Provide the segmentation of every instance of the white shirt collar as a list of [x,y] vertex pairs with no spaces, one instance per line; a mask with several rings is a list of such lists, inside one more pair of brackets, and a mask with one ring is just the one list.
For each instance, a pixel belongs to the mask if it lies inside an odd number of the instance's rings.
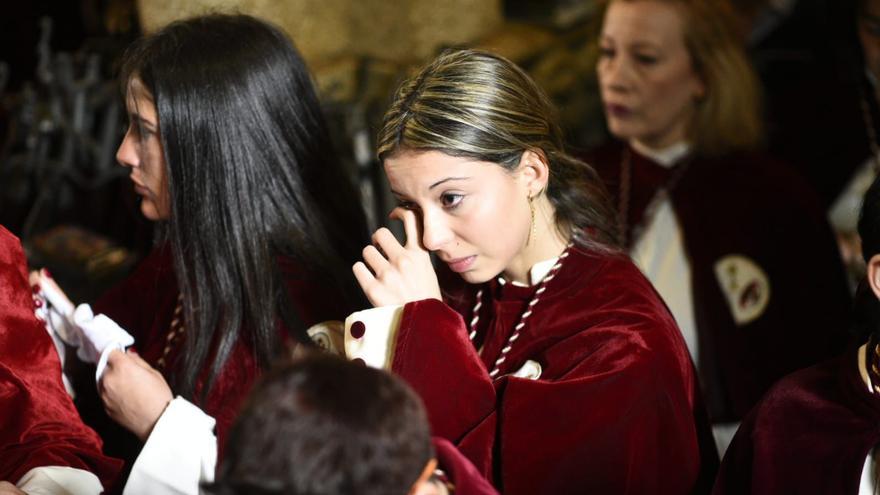
[[690,149],[689,143],[682,141],[661,149],[653,149],[634,141],[630,144],[638,153],[652,160],[666,168],[670,168],[679,162],[685,156],[689,153]]
[[[528,285],[514,281],[511,282],[512,285],[522,287],[533,286],[541,282],[548,274],[560,257],[555,257],[550,259],[539,262],[533,265],[529,272],[530,280],[530,284]],[[499,283],[503,285],[507,283],[503,276],[499,275],[498,279]]]

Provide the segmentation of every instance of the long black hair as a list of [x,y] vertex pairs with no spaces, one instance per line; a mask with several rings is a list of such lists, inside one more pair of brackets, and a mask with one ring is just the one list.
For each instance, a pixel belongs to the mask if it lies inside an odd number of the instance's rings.
[[184,348],[171,374],[177,392],[193,399],[202,368],[213,358],[201,393],[206,395],[239,338],[249,338],[258,361],[265,369],[278,350],[277,324],[280,320],[300,343],[310,343],[303,324],[292,309],[279,268],[280,257],[289,258],[326,284],[334,284],[341,298],[340,309],[356,307],[361,297],[348,270],[367,241],[366,223],[357,195],[335,155],[307,67],[287,36],[275,27],[249,16],[216,14],[176,22],[130,46],[123,59],[121,80],[125,90],[137,78],[151,93],[156,106],[165,161],[171,213],[165,229],[182,298],[186,328]]

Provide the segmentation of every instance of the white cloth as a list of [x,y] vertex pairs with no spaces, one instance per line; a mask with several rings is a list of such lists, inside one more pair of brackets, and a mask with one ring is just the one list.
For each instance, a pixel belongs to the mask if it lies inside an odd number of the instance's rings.
[[829,210],[828,219],[836,232],[856,232],[858,219],[864,196],[876,176],[874,167],[876,158],[871,156],[852,177],[846,187],[837,197]]
[[31,469],[16,483],[17,488],[30,495],[97,495],[103,492],[103,488],[97,476],[90,472],[75,468],[56,466],[44,466]]
[[859,490],[859,495],[875,495],[877,481],[875,477],[876,469],[874,451],[872,449],[868,454],[865,461],[861,475]]
[[217,441],[213,431],[216,421],[200,409],[180,396],[171,401],[157,422],[135,462],[123,492],[124,495],[166,495],[199,494],[200,483],[213,481],[217,460]]
[[55,342],[63,367],[66,356],[63,345],[59,340],[77,349],[77,355],[82,361],[97,364],[95,380],[99,382],[105,368],[107,358],[110,352],[117,349],[123,351],[129,346],[134,344],[133,337],[107,316],[102,314],[94,315],[89,304],[81,304],[75,308],[63,297],[47,286],[38,293],[47,303],[36,310],[36,315],[46,322],[47,330]]
[[[684,245],[683,234],[670,200],[666,198],[659,204],[650,223],[646,225],[643,234],[633,247],[630,254],[633,260],[652,283],[669,308],[681,331],[695,365],[699,366],[699,342],[693,303],[693,296],[690,265]],[[653,150],[635,143],[631,144],[636,151],[664,167],[673,167],[688,154],[690,148],[687,143],[681,142],[660,150]]]
[[[391,305],[355,312],[348,316],[345,321],[345,341],[344,345],[346,357],[351,360],[362,359],[366,365],[380,369],[390,369],[392,363],[394,346],[404,305]],[[359,338],[352,337],[351,328],[356,321],[365,325],[365,331],[363,336]]]

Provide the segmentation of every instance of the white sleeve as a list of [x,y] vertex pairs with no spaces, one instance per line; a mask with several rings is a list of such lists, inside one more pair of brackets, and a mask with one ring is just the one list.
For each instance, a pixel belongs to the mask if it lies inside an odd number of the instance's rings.
[[404,305],[396,305],[374,308],[353,313],[346,318],[344,344],[346,357],[351,360],[359,360],[369,366],[382,369],[387,369],[391,367],[396,337],[403,311]]
[[157,422],[135,462],[123,492],[124,495],[137,495],[141,494],[158,495],[172,494],[179,495],[187,494],[198,495],[201,482],[213,482],[217,457],[217,441],[213,431],[216,420],[180,396],[171,401]]
[[56,466],[45,466],[32,469],[21,478],[15,486],[29,495],[97,495],[103,492],[103,488],[97,476],[90,472],[75,468]]

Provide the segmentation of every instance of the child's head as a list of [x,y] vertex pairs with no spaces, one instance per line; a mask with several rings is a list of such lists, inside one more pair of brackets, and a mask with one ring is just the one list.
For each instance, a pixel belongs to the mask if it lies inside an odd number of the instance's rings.
[[348,362],[330,355],[314,354],[281,367],[266,375],[252,393],[230,433],[225,456],[219,468],[217,481],[208,491],[219,494],[397,494],[404,495],[427,478],[435,464],[426,414],[419,399],[401,380],[387,373]]

